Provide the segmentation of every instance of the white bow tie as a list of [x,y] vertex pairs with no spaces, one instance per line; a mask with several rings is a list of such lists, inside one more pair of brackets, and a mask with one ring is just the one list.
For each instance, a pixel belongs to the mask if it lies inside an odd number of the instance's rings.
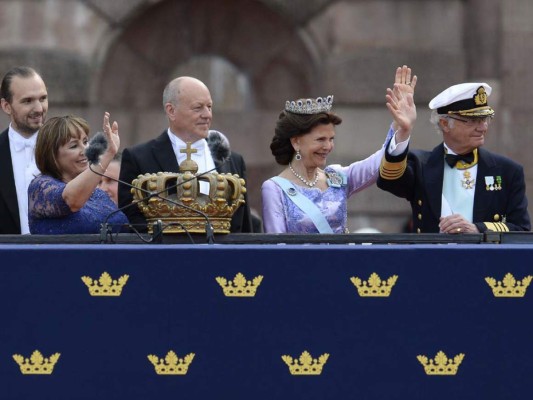
[[14,138],[13,136],[13,141],[14,147],[16,151],[20,151],[24,149],[25,148],[29,148],[34,149],[35,145],[35,141],[32,136],[32,138],[27,139],[20,136],[15,136]]

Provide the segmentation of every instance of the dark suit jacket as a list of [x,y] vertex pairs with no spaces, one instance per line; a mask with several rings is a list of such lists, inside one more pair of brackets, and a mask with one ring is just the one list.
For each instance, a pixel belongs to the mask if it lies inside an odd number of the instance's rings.
[[19,211],[11,157],[8,134],[8,128],[0,134],[0,234],[21,234]]
[[[478,153],[478,166],[474,197],[473,222],[482,233],[488,230],[499,231],[527,231],[531,229],[530,220],[527,209],[528,204],[525,192],[525,185],[523,169],[519,164],[507,158],[479,148]],[[430,151],[415,150],[411,152],[407,151],[398,156],[392,156],[386,152],[380,170],[380,176],[376,185],[382,189],[388,191],[399,197],[405,198],[410,202],[412,210],[413,228],[414,232],[439,232],[438,224],[441,213],[441,203],[444,169],[444,147],[442,143]],[[502,190],[487,190],[485,183],[485,176],[501,176]]]
[[[163,172],[179,172],[179,166],[169,138],[166,129],[159,137],[142,144],[137,145],[129,149],[125,149],[122,154],[122,158],[120,174],[120,180],[126,182],[130,183],[141,174]],[[123,184],[119,184],[118,196],[119,198],[119,207],[124,207],[124,212],[128,218],[131,224],[146,224],[146,220],[138,207],[134,205],[127,207],[126,206],[132,202],[133,198],[130,188]],[[252,227],[251,218],[247,195],[245,194],[245,204],[238,208],[233,216],[230,229],[231,233],[246,232],[252,232]],[[230,160],[225,163],[219,164],[215,161],[215,165],[219,173],[228,173],[237,174],[242,178],[246,180],[246,170],[244,161],[241,155],[231,152]]]

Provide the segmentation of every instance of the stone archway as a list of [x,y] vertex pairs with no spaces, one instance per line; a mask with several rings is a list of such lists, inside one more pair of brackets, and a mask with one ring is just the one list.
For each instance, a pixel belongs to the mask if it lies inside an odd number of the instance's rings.
[[131,20],[111,45],[102,66],[96,97],[101,105],[115,107],[119,104],[127,104],[135,108],[151,107],[160,102],[163,87],[172,78],[171,73],[181,64],[196,56],[216,56],[226,59],[246,76],[252,89],[254,103],[257,108],[279,108],[283,101],[298,94],[312,93],[314,86],[315,67],[310,53],[301,39],[296,28],[263,4],[246,0],[231,0],[222,2],[215,0],[196,0],[180,1],[168,0],[156,4]]

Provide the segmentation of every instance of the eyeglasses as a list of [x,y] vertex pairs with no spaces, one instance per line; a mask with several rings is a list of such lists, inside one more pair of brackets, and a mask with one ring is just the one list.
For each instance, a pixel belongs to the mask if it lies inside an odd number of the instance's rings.
[[478,117],[465,119],[461,118],[453,117],[448,115],[447,118],[453,119],[454,120],[459,121],[470,127],[472,127],[476,126],[480,124],[485,124],[489,125],[493,119],[493,115],[482,117]]

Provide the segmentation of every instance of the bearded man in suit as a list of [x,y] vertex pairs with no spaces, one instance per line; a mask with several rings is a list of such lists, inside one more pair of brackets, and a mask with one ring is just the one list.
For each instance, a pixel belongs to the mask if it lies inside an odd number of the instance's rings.
[[[162,172],[179,172],[179,165],[187,156],[179,150],[186,148],[186,143],[190,142],[197,152],[191,154],[191,159],[198,164],[198,173],[205,172],[216,168],[216,172],[238,174],[241,178],[246,179],[246,168],[242,156],[230,150],[229,142],[225,136],[218,131],[210,130],[212,119],[212,108],[213,104],[209,90],[204,83],[194,77],[178,77],[168,83],[163,93],[163,104],[169,124],[169,128],[156,138],[123,151],[120,174],[120,180],[130,183],[141,174]],[[131,224],[146,225],[146,219],[136,205],[128,206],[133,200],[130,188],[123,184],[119,184],[119,206],[124,207],[124,212],[127,216]],[[252,232],[252,225],[247,195],[245,195],[245,204],[238,208],[233,216],[230,229],[231,233],[240,232]],[[199,189],[204,193],[208,193],[202,181]]]
[[0,134],[0,234],[29,234],[28,217],[28,185],[39,172],[35,162],[34,150],[38,131],[45,121],[48,108],[48,96],[46,87],[42,78],[33,68],[22,66],[13,68],[6,73],[2,80],[0,88],[0,101],[2,109],[10,118],[10,126]]
[[[409,201],[412,209],[413,230],[418,233],[434,233],[439,232],[451,234],[520,231],[529,231],[531,226],[527,208],[528,204],[525,192],[525,183],[523,167],[510,159],[481,148],[495,111],[487,104],[492,89],[487,83],[459,83],[448,88],[431,100],[428,107],[432,110],[431,121],[443,137],[443,142],[431,151],[414,150],[408,152],[409,127],[398,126],[398,131],[387,147],[381,167],[377,186]],[[389,108],[394,111],[396,102],[413,94],[408,92],[413,82],[406,82],[389,92],[387,99]]]

